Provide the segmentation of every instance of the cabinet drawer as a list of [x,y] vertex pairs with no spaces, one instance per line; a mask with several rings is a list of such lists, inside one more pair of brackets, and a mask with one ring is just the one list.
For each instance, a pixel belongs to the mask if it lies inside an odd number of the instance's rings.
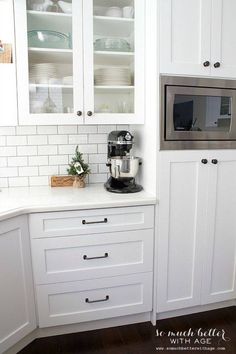
[[113,276],[132,273],[152,271],[153,261],[153,229],[118,232],[114,233],[97,234],[45,239],[32,239],[32,255],[34,267],[34,276],[36,284],[41,284],[61,282],[95,278],[100,277]]
[[71,236],[76,235],[109,232],[152,228],[154,223],[154,206],[140,206],[138,207],[115,208],[107,209],[99,209],[75,211],[45,213],[31,214],[29,220],[31,237],[36,238],[60,236]]
[[39,327],[44,327],[69,324],[101,319],[147,312],[152,310],[152,272],[132,275],[93,280],[43,285],[36,286],[39,322]]

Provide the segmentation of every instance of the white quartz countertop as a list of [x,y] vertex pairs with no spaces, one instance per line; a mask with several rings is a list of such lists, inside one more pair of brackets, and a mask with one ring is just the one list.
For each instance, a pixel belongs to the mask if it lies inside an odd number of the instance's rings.
[[28,213],[43,212],[57,211],[101,208],[120,207],[142,205],[152,205],[156,204],[156,199],[154,195],[150,195],[143,191],[138,193],[128,194],[116,194],[108,192],[104,189],[103,185],[89,185],[85,188],[61,187],[57,188],[45,187],[31,187],[9,188],[3,189],[0,193],[0,220],[19,215]]

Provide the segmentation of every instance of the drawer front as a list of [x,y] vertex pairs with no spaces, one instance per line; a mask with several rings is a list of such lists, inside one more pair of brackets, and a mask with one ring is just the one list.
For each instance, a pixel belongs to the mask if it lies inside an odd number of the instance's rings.
[[152,271],[153,263],[153,229],[145,230],[98,234],[76,236],[42,239],[32,239],[32,254],[34,269],[34,278],[36,284],[43,284],[79,280],[118,275]]
[[121,316],[147,312],[152,310],[152,273],[140,273],[142,274],[93,280],[87,280],[83,281],[43,285],[36,286],[38,308],[39,324],[41,328],[50,326],[63,325]]
[[131,230],[136,230],[152,228],[154,224],[154,206],[140,206],[138,207],[115,208],[105,209],[99,209],[76,211],[31,214],[29,218],[30,232],[32,238],[67,236],[86,234],[109,232]]

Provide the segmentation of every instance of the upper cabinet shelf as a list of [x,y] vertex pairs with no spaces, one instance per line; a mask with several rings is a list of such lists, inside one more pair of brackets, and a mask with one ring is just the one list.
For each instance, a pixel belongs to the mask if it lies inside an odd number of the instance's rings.
[[[72,14],[63,12],[54,4],[56,12],[42,11],[39,3],[39,8],[27,7],[28,0],[15,0],[17,50],[19,110],[20,123],[25,125],[42,124],[138,124],[144,121],[145,55],[144,51],[145,15],[145,0],[67,0],[72,6]],[[119,7],[120,17],[113,17],[111,13],[114,6]],[[124,8],[130,9],[130,15],[124,12]]]
[[102,16],[94,16],[94,34],[96,35],[103,36],[107,36],[108,34],[115,37],[118,36],[124,37],[128,37],[133,34],[134,30],[134,24],[135,20],[132,18],[127,19],[127,18],[112,17]]
[[94,51],[95,61],[97,65],[116,65],[114,66],[124,65],[128,66],[133,62],[135,57],[135,53],[133,52],[118,52],[100,51]]
[[63,63],[62,65],[68,64],[72,65],[71,64],[73,53],[73,51],[69,49],[61,49],[39,48],[29,47],[28,50],[28,59],[31,64],[38,63],[53,63],[57,64],[59,63]]
[[123,24],[126,23],[132,23],[134,22],[134,18],[115,17],[105,16],[94,16],[94,20],[105,22],[109,22],[111,21],[113,23],[119,22]]
[[63,13],[55,12],[41,11],[27,10],[27,14],[32,16],[45,17],[52,17],[61,18],[65,19],[65,17],[71,18],[72,16],[72,14]]

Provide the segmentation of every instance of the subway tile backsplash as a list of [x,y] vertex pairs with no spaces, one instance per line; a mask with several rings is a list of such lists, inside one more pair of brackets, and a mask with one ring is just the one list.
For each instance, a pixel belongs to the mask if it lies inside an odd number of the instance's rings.
[[108,176],[108,170],[105,164],[107,157],[106,153],[107,149],[107,136],[110,131],[115,130],[129,130],[129,125],[106,125],[78,126],[74,125],[70,126],[63,126],[30,126],[8,127],[0,127],[0,187],[42,186],[50,184],[50,176],[56,174],[63,175],[67,174],[66,170],[71,159],[74,154],[77,144],[80,150],[84,155],[84,160],[90,164],[91,173],[88,178],[88,183],[101,183],[105,182]]

